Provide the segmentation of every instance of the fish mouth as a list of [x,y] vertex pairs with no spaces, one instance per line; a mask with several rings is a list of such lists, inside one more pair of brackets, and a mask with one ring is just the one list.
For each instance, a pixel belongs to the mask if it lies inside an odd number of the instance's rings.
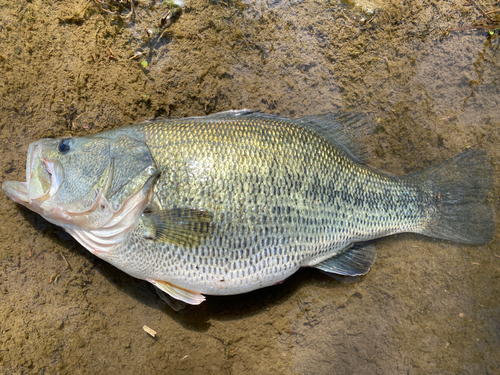
[[31,209],[35,206],[40,205],[55,194],[61,185],[63,176],[62,172],[62,168],[58,167],[58,163],[55,163],[43,157],[42,152],[43,148],[48,142],[53,143],[54,139],[43,139],[29,145],[26,168],[26,182],[12,181],[6,181],[2,183],[2,188],[8,197],[16,202],[25,206]]
[[2,188],[8,197],[13,200],[17,203],[24,205],[28,204],[29,202],[27,191],[27,182],[10,181],[6,181],[2,183]]

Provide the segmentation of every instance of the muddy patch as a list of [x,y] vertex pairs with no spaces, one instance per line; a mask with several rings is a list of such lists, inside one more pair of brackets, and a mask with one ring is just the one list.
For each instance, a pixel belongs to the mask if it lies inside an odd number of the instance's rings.
[[[223,110],[249,108],[291,117],[342,110],[361,110],[371,114],[375,133],[362,141],[373,151],[372,165],[399,175],[414,172],[472,147],[488,150],[495,170],[495,184],[489,198],[496,212],[500,212],[499,160],[500,126],[500,40],[494,10],[488,2],[460,3],[427,0],[372,2],[374,13],[355,2],[321,1],[189,1],[172,22],[162,21],[171,10],[171,4],[154,1],[134,1],[134,15],[126,2],[72,1],[0,1],[0,132],[1,180],[24,180],[27,145],[38,138],[89,134],[149,118],[203,115]],[[303,270],[281,285],[240,296],[210,297],[202,305],[175,312],[164,304],[150,285],[132,278],[94,257],[58,228],[0,195],[0,366],[2,373],[85,373],[314,374],[349,373],[495,373],[500,371],[500,241],[497,230],[493,242],[483,246],[469,246],[404,234],[378,241],[376,266],[356,283],[342,283],[313,270]],[[158,332],[155,339],[142,330],[144,324]]]

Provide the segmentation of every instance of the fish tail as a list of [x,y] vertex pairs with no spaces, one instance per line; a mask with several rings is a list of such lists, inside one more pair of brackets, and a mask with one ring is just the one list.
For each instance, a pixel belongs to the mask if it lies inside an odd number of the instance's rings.
[[419,180],[423,185],[429,197],[428,221],[419,232],[427,236],[458,242],[476,244],[483,244],[492,240],[495,227],[493,209],[485,203],[485,197],[491,189],[493,181],[492,173],[493,169],[491,165],[490,160],[485,151],[469,149],[451,159],[430,167],[409,177]]

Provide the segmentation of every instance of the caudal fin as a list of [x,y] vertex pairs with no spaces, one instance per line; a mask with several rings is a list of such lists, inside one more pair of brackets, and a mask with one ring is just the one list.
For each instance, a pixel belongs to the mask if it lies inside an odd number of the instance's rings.
[[409,177],[420,180],[424,185],[425,189],[429,191],[434,202],[431,206],[431,218],[420,233],[432,237],[458,242],[476,244],[483,244],[492,240],[495,227],[493,209],[485,203],[485,197],[490,190],[493,182],[492,173],[492,167],[485,151],[469,149],[453,158],[426,169]]

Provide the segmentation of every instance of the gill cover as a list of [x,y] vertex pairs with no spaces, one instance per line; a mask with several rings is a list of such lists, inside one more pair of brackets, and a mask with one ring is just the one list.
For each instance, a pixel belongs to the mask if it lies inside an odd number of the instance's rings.
[[33,143],[29,146],[25,183],[10,181],[3,183],[2,188],[15,201],[38,213],[51,222],[62,227],[93,253],[106,251],[124,240],[147,204],[158,172],[147,146],[142,142],[125,135],[107,138],[96,136],[76,138],[50,139],[43,139]]

